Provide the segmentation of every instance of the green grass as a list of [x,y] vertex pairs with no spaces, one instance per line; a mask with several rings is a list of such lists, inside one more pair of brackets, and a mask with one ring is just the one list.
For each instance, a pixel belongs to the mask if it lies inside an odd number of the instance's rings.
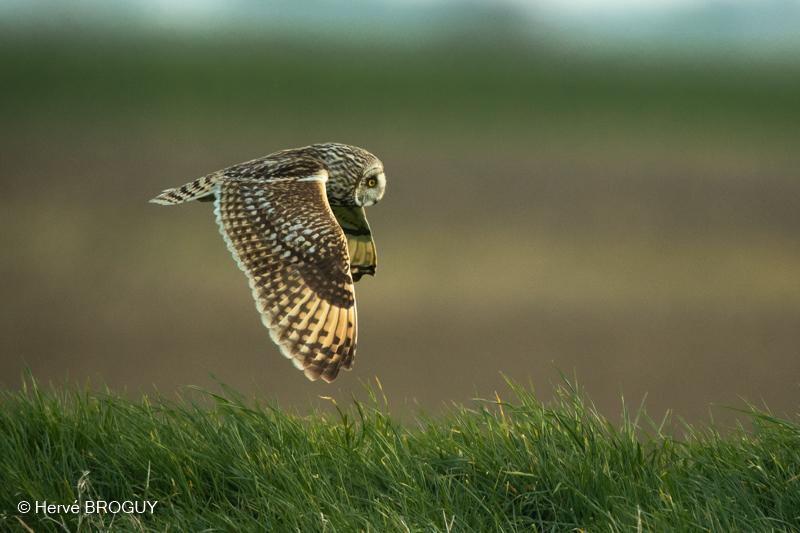
[[[222,395],[201,393],[193,400],[144,399],[132,402],[110,392],[96,393],[71,387],[44,390],[28,379],[22,392],[2,392],[0,419],[0,485],[4,488],[0,508],[0,529],[8,531],[195,531],[576,531],[790,531],[800,529],[800,424],[751,408],[745,426],[724,429],[680,427],[681,438],[673,437],[643,414],[624,414],[618,425],[601,416],[569,382],[557,389],[554,400],[544,405],[528,390],[512,385],[513,395],[502,401],[477,401],[469,407],[453,407],[446,415],[401,423],[391,417],[380,394],[329,413],[301,416],[245,400],[229,390]],[[23,514],[14,510],[20,500],[65,504],[92,499],[119,500],[159,500],[154,515],[61,515]]]

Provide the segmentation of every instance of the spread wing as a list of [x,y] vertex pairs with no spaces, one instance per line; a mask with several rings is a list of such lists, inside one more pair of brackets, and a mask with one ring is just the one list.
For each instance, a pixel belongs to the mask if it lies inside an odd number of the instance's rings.
[[271,180],[248,178],[223,179],[215,199],[215,213],[221,232],[240,267],[248,277],[257,308],[273,340],[280,346],[281,352],[312,380],[319,378],[329,382],[335,379],[341,366],[348,370],[352,365],[356,347],[357,321],[353,282],[350,271],[346,238],[328,203],[325,188],[327,173],[321,167],[316,172],[298,176],[284,176]]
[[332,206],[333,213],[345,233],[350,259],[350,268],[354,281],[359,281],[362,276],[366,274],[374,276],[377,263],[377,253],[369,224],[365,216],[364,208],[355,206]]

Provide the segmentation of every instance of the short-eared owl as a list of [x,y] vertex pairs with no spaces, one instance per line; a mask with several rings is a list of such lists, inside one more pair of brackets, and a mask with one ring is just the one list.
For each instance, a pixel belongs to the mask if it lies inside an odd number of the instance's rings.
[[374,155],[358,147],[335,143],[326,143],[285,150],[212,173],[180,187],[166,190],[150,201],[162,205],[172,205],[194,200],[213,201],[217,223],[232,255],[247,276],[261,318],[281,352],[312,380],[319,378],[329,382],[335,379],[340,368],[351,369],[356,348],[357,320],[354,284],[365,274],[375,275],[376,249],[363,208],[378,202],[384,195],[386,183],[383,165]]

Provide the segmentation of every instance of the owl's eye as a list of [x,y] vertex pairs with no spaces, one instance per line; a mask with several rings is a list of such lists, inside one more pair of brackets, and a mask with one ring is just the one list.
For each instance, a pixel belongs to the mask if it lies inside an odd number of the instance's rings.
[[376,178],[374,177],[370,177],[372,178],[367,179],[366,183],[367,187],[369,187],[371,188],[376,186],[378,182]]

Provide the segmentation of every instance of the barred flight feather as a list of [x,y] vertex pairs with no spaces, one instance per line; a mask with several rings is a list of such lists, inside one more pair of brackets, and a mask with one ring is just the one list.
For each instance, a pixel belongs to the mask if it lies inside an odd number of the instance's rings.
[[[353,282],[349,270],[349,258],[343,233],[329,209],[322,180],[301,181],[257,182],[250,180],[230,180],[221,184],[215,205],[218,224],[232,254],[248,278],[258,311],[274,342],[279,345],[283,354],[294,361],[311,380],[321,378],[326,381],[335,380],[340,367],[350,368],[354,357],[356,329],[354,315],[349,313],[355,306]],[[307,250],[313,246],[317,253],[309,254]],[[352,321],[353,327],[341,323]]]

